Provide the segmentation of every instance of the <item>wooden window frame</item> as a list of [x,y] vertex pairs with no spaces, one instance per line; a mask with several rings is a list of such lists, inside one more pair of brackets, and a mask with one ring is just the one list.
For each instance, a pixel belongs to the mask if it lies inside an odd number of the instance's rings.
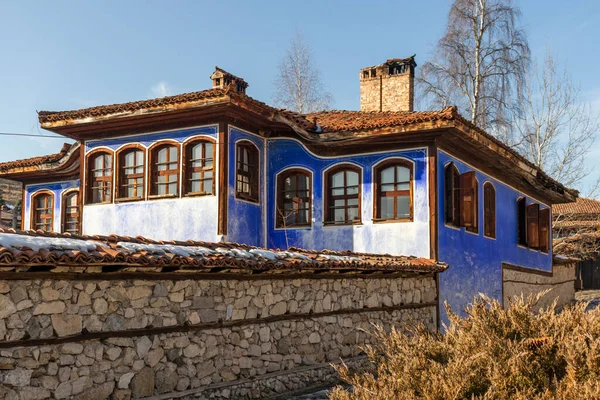
[[[146,153],[147,149],[139,144],[130,144],[119,149],[116,153],[116,166],[115,170],[117,171],[115,182],[115,201],[121,202],[138,201],[144,200],[146,195],[146,173],[147,165],[146,161],[147,157]],[[143,172],[141,173],[126,175],[124,173],[124,156],[131,151],[142,151],[142,166]],[[142,179],[142,185],[141,185],[143,192],[141,196],[137,194],[137,188],[134,197],[124,196],[123,193],[122,182],[127,179],[136,179],[136,188],[137,186],[137,179]],[[140,164],[136,164],[133,168],[137,168]]]
[[[276,228],[283,229],[289,229],[312,227],[313,188],[312,183],[313,185],[312,172],[306,169],[300,168],[292,168],[283,171],[277,175],[276,196]],[[305,223],[296,223],[292,225],[287,225],[284,222],[284,216],[282,215],[284,208],[284,194],[281,189],[284,188],[284,180],[288,177],[293,175],[298,177],[299,175],[308,177],[308,200],[309,204],[308,209],[308,221]]]
[[[258,204],[260,199],[260,151],[255,144],[248,140],[243,140],[236,142],[235,149],[235,188],[236,198]],[[249,171],[245,171],[241,168],[240,155],[243,150],[248,151],[249,158],[248,163],[249,167]],[[240,176],[243,176],[247,178],[249,182],[250,193],[245,193],[241,191],[239,186],[240,182]],[[251,160],[252,155],[256,164],[252,167]]]
[[[63,192],[61,196],[61,233],[67,233],[66,227],[68,223],[67,218],[74,215],[77,218],[75,223],[77,228],[75,232],[68,232],[74,234],[81,234],[81,197],[81,193],[79,189],[70,189]],[[76,213],[68,213],[66,199],[72,195],[76,195],[77,197]]]
[[460,226],[460,173],[454,162],[450,162],[444,169],[444,201],[445,206],[444,210],[445,214],[445,224],[451,226],[459,228]]
[[[148,149],[149,171],[148,186],[146,190],[148,194],[148,198],[175,198],[179,197],[181,182],[181,146],[179,142],[168,140],[163,140],[154,144]],[[175,147],[177,151],[176,160],[176,172],[172,173],[173,170],[169,169],[162,171],[158,171],[158,154],[162,149]],[[176,176],[176,193],[158,194],[158,176],[162,175],[167,176],[167,181],[163,183],[166,184],[168,191],[168,184],[173,182],[169,181],[169,177]],[[169,159],[170,152],[167,151],[167,161],[160,164],[169,165],[175,163]]]
[[[85,194],[84,196],[85,200],[85,204],[110,204],[113,200],[113,193],[115,189],[114,181],[115,161],[113,152],[106,149],[97,149],[86,154],[86,183],[84,188]],[[109,157],[111,164],[110,171],[111,171],[110,175],[103,175],[102,178],[96,181],[93,175],[96,157],[100,156],[105,155]],[[111,186],[107,189],[103,189],[103,192],[107,190],[109,199],[108,201],[94,202],[93,199],[93,194],[96,187],[95,182],[108,182]],[[103,171],[107,170],[106,166],[103,162]]]
[[483,184],[483,192],[484,222],[484,236],[488,238],[495,239],[496,237],[496,193],[494,185],[488,181]]
[[527,219],[527,244],[529,248],[537,250],[539,249],[539,213],[540,209],[539,204],[535,203],[527,205],[526,211]]
[[[374,222],[414,222],[414,163],[404,159],[388,159],[376,165],[373,171],[375,176],[373,188],[374,197],[373,208]],[[409,169],[409,190],[393,191],[395,194],[385,197],[394,197],[394,215],[396,215],[397,208],[396,205],[398,197],[406,196],[408,191],[409,200],[410,216],[409,218],[381,218],[380,215],[379,203],[382,196],[380,190],[381,172],[392,166],[401,166]],[[396,169],[394,169],[394,184],[397,184],[396,179]]]
[[[54,216],[55,212],[56,202],[55,196],[53,192],[49,190],[39,190],[31,195],[30,200],[30,229],[37,231],[37,222],[38,210],[43,210],[37,208],[36,203],[37,197],[42,196],[48,196],[52,201],[52,207],[50,207],[50,230],[38,229],[45,232],[54,232]],[[44,208],[45,211],[49,208]],[[48,217],[44,218],[48,220]]]
[[[362,171],[360,167],[352,164],[343,164],[339,165],[336,165],[327,170],[324,177],[325,185],[324,195],[325,217],[324,224],[337,226],[342,225],[347,225],[360,224],[362,220],[361,206],[362,192]],[[344,174],[344,195],[332,195],[332,179],[334,175],[340,172],[346,172],[348,171],[354,172],[358,174],[358,193],[355,195],[350,195],[346,193],[348,188],[346,174]],[[333,200],[344,200],[345,204],[344,208],[345,212],[345,220],[342,222],[335,222],[331,210]],[[348,220],[348,200],[357,198],[358,202],[358,219],[354,220]]]
[[[195,138],[186,142],[183,146],[183,161],[182,168],[184,172],[183,177],[182,188],[183,195],[188,197],[197,196],[216,196],[215,183],[217,179],[216,158],[217,143],[214,139],[206,137],[201,138]],[[193,171],[191,166],[193,161],[191,157],[192,148],[201,143],[211,143],[213,147],[212,158],[212,168],[203,167],[198,171]],[[212,193],[200,192],[191,192],[191,177],[193,172],[202,172],[201,182],[203,180],[204,172],[212,169],[213,174],[212,183]],[[206,159],[205,151],[206,147],[203,147],[203,159]]]

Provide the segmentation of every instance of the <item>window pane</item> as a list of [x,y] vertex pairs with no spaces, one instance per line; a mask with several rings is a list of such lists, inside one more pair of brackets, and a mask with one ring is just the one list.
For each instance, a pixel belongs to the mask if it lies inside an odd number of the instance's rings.
[[134,152],[130,152],[125,154],[125,160],[124,165],[130,167],[134,165],[135,154]]
[[177,192],[177,183],[175,182],[168,184],[168,192],[171,194],[176,194]]
[[163,148],[158,151],[158,155],[157,159],[158,163],[165,163],[167,160],[167,153],[168,149],[167,148]]
[[343,209],[334,209],[334,221],[337,222],[345,222],[345,209],[341,208]]
[[401,196],[397,197],[397,218],[410,218],[410,198],[407,196]]
[[410,183],[408,182],[404,182],[406,183],[398,183],[397,186],[397,190],[409,190],[410,188]]
[[410,171],[407,167],[397,166],[397,182],[406,182],[410,181]]
[[212,193],[212,179],[208,179],[204,180],[203,192],[208,193]]
[[353,186],[355,187],[348,187],[346,191],[348,195],[357,195],[359,193],[359,189],[358,186]]
[[158,193],[156,194],[161,195],[165,195],[166,193],[166,185],[158,185]]
[[173,146],[171,147],[169,147],[169,161],[176,161],[178,157],[178,151],[177,147]]
[[202,149],[203,145],[201,144],[197,144],[199,145],[195,145],[192,149],[192,151],[191,153],[192,159],[197,160],[202,158]]
[[344,187],[344,171],[342,171],[337,173],[332,176],[332,186],[333,188],[337,188]]
[[358,214],[358,207],[349,207],[348,210],[348,219],[351,221],[357,220],[359,219]]
[[192,181],[191,186],[191,191],[195,193],[200,192],[200,181]]
[[[206,142],[205,145],[206,148],[205,155],[207,159],[212,159],[213,155],[213,143],[209,142]],[[212,163],[211,164],[212,166]]]
[[381,182],[382,184],[389,183],[394,183],[394,167],[388,167],[381,172]]
[[382,184],[381,187],[381,191],[383,192],[392,191],[396,190],[394,188],[394,184]]
[[337,189],[332,189],[332,195],[335,196],[344,195],[344,190],[343,188],[339,188]]
[[358,181],[358,173],[353,171],[347,171],[347,185],[350,186],[358,186],[359,182]]
[[394,198],[392,197],[381,197],[380,202],[380,218],[386,219],[389,218],[394,218]]
[[309,180],[307,176],[301,175],[300,175],[298,179],[298,190],[301,191],[306,191],[307,193],[309,186]]
[[100,156],[96,156],[96,157],[94,160],[94,169],[99,169],[103,168],[103,162],[104,156],[102,155],[98,155]]
[[358,198],[350,198],[352,199],[348,199],[348,206],[358,206]]

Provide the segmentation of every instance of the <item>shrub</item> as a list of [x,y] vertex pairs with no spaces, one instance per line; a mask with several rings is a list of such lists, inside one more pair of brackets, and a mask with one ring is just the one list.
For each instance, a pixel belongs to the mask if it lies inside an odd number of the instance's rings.
[[408,327],[405,331],[393,329],[389,334],[376,326],[372,345],[363,348],[373,365],[373,370],[356,374],[343,364],[336,368],[343,381],[352,386],[351,391],[338,386],[329,394],[333,400],[420,399],[600,399],[600,309],[585,312],[585,303],[569,307],[557,313],[554,305],[545,309],[535,310],[535,305],[545,292],[535,297],[515,299],[506,310],[498,301],[481,296],[468,307],[464,318],[455,314],[446,306],[450,322],[445,334],[428,332],[421,326]]

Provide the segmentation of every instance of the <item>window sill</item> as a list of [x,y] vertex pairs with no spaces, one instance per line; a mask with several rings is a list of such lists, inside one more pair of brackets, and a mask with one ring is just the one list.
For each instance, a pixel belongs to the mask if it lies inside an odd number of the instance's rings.
[[136,202],[145,200],[144,199],[143,197],[133,197],[131,198],[119,198],[115,199],[115,203]]
[[259,199],[242,196],[238,194],[236,194],[235,197],[235,199],[251,203],[258,205],[260,204]]
[[183,195],[183,197],[193,197],[210,196],[215,196],[215,194],[213,193],[197,193],[191,192]]
[[148,196],[149,201],[150,200],[161,199],[172,199],[177,198],[180,196],[177,194],[168,194],[164,195],[152,195]]
[[411,218],[401,218],[399,219],[372,219],[373,223],[377,224],[384,223],[398,223],[413,222],[413,219]]
[[351,221],[349,222],[338,223],[334,222],[323,222],[323,226],[330,227],[345,226],[349,226],[362,225],[364,224],[360,221],[355,221],[353,222]]

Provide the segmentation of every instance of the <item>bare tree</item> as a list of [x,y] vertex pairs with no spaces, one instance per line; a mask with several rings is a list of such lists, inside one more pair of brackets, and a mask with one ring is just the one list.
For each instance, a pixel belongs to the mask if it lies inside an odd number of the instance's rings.
[[444,35],[437,44],[433,59],[422,66],[419,82],[424,95],[436,106],[457,105],[462,112],[469,116],[474,123],[501,136],[509,117],[515,110],[518,105],[519,88],[523,81],[529,64],[530,52],[524,31],[517,25],[520,14],[519,8],[513,5],[511,0],[455,0],[448,15],[448,24]]
[[536,65],[532,70],[525,84],[521,103],[522,114],[516,117],[513,125],[515,132],[515,147],[533,163],[558,181],[569,187],[579,186],[591,171],[584,163],[600,129],[600,120],[598,114],[592,110],[591,106],[582,101],[580,89],[574,85],[567,71],[559,72],[552,55],[548,53],[541,68]]
[[329,109],[332,102],[332,97],[330,93],[326,91],[321,81],[321,74],[315,64],[310,46],[306,43],[302,34],[300,31],[296,31],[289,48],[285,56],[279,65],[278,75],[275,81],[275,87],[274,100],[277,105],[300,113],[309,113]]

